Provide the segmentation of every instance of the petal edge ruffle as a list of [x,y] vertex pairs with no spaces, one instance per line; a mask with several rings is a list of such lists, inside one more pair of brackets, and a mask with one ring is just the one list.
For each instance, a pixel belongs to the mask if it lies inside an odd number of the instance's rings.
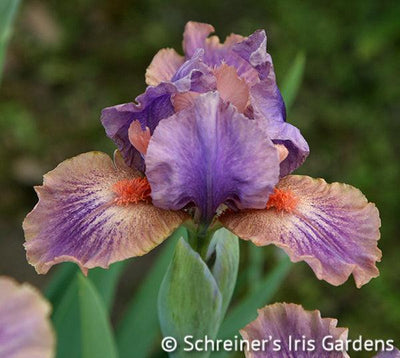
[[291,175],[282,179],[277,186],[278,190],[287,191],[297,202],[295,208],[287,211],[274,208],[260,210],[244,211],[236,213],[230,212],[223,214],[220,218],[221,223],[235,234],[260,246],[271,244],[281,247],[290,257],[292,261],[296,262],[304,260],[310,265],[319,279],[323,279],[336,286],[344,283],[352,273],[358,288],[380,274],[375,263],[381,259],[381,252],[376,245],[380,235],[379,231],[380,223],[379,213],[375,205],[369,202],[359,190],[349,185],[337,183],[328,184],[322,179],[315,179],[305,176]]
[[111,263],[146,253],[166,239],[187,217],[186,213],[166,211],[146,202],[141,202],[124,205],[118,205],[116,201],[116,193],[113,188],[116,183],[137,178],[139,174],[127,167],[121,167],[123,161],[117,156],[115,165],[107,154],[96,152],[88,152],[65,161],[44,176],[44,185],[36,188],[39,199],[38,203],[25,219],[23,225],[26,241],[25,245],[28,262],[35,266],[38,273],[46,273],[54,264],[65,261],[72,261],[78,264],[84,273],[89,269],[95,267],[107,268]]
[[[337,327],[337,320],[330,318],[322,318],[319,310],[307,311],[301,306],[296,304],[276,303],[265,307],[259,310],[257,319],[253,321],[240,331],[243,339],[250,341],[255,341],[272,340],[266,346],[266,350],[253,351],[249,350],[245,352],[246,358],[264,358],[277,356],[282,357],[293,358],[297,357],[308,358],[320,357],[321,358],[349,358],[348,354],[343,351],[327,351],[324,347],[323,341],[325,337],[331,337],[330,341],[342,341],[344,345],[348,335],[348,328]],[[294,340],[301,342],[308,342],[303,346],[302,344],[294,345]],[[313,346],[309,345],[311,341]]]

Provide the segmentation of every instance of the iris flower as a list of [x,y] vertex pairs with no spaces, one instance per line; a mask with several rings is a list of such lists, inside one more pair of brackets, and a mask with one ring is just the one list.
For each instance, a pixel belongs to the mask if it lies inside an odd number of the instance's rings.
[[106,267],[112,262],[144,254],[159,244],[181,224],[186,223],[196,231],[200,241],[211,231],[222,225],[240,237],[261,246],[272,243],[284,249],[294,262],[304,260],[312,267],[318,277],[336,285],[344,283],[352,272],[358,288],[379,274],[375,264],[381,257],[377,244],[380,223],[378,211],[357,189],[345,184],[327,184],[324,180],[290,174],[303,163],[309,152],[308,145],[298,129],[286,122],[285,106],[277,86],[271,57],[266,51],[266,34],[260,30],[247,37],[232,34],[221,44],[217,36],[207,37],[213,30],[212,25],[190,22],[186,26],[183,43],[184,57],[170,49],[163,49],[157,53],[146,72],[147,90],[136,101],[103,109],[102,122],[109,137],[114,140],[119,150],[114,162],[105,154],[96,152],[83,154],[64,162],[45,176],[43,186],[36,188],[40,201],[24,222],[28,260],[39,273],[46,273],[53,264],[64,261],[75,261],[84,271],[95,266]]
[[[337,327],[337,320],[330,318],[322,318],[319,310],[307,311],[300,305],[283,303],[277,303],[265,307],[259,310],[257,319],[252,322],[239,332],[245,340],[249,342],[262,342],[262,340],[269,340],[264,349],[257,343],[253,343],[255,349],[251,350],[251,348],[244,353],[247,358],[262,358],[278,356],[288,358],[294,357],[312,358],[316,357],[321,358],[340,358],[349,357],[346,351],[346,346],[351,347],[351,341],[348,340],[348,329]],[[383,350],[375,358],[400,358],[400,351],[389,341],[376,342],[377,349],[371,348],[373,344],[368,344],[367,349],[373,350]]]
[[19,284],[10,278],[4,276],[0,276],[0,358],[49,358],[54,357],[55,343],[55,336],[50,321],[50,313],[51,309],[50,305],[42,296],[38,291],[28,284]]

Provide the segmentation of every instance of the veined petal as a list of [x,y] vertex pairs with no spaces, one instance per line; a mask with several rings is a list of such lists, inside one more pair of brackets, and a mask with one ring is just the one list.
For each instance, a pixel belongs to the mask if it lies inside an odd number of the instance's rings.
[[51,309],[50,305],[35,288],[25,283],[20,285],[12,279],[4,276],[0,276],[0,358],[50,358],[55,356],[55,336],[50,321],[50,315]]
[[55,169],[44,176],[44,185],[35,188],[38,194],[39,202],[27,216],[23,224],[25,235],[28,262],[35,266],[38,273],[46,273],[54,264],[65,261],[72,261],[77,263],[85,274],[89,268],[98,267],[107,268],[111,263],[135,256],[143,255],[165,240],[186,218],[185,213],[168,211],[155,207],[146,200],[149,188],[143,184],[138,173],[126,167],[122,167],[122,159],[117,159],[115,165],[106,154],[98,152],[89,152],[64,161]]
[[182,110],[159,124],[150,141],[146,158],[146,174],[152,188],[152,198],[155,205],[167,209],[177,210],[193,202],[200,210],[203,219],[209,222],[220,204],[227,202],[237,208],[263,208],[277,180],[279,167],[278,152],[268,137],[258,129],[255,122],[246,118],[231,105],[224,104],[217,91],[198,96],[192,107]]
[[[348,329],[337,327],[337,320],[330,318],[321,318],[319,310],[311,311],[305,311],[301,305],[282,303],[277,303],[258,310],[258,318],[252,322],[239,332],[245,340],[252,341],[257,341],[270,340],[278,342],[275,346],[272,342],[266,345],[266,349],[263,351],[250,350],[245,352],[246,358],[264,358],[277,356],[287,358],[298,358],[296,357],[309,358],[318,357],[335,358],[350,357],[345,351],[327,351],[323,346],[322,342],[325,337],[332,336],[331,341],[342,341],[344,345],[348,335]],[[300,343],[296,348],[294,344],[295,339],[301,342],[314,342],[314,347],[307,344],[304,348]]]
[[183,56],[179,55],[175,50],[170,48],[161,49],[154,57],[151,63],[147,69],[145,76],[147,85],[155,86],[163,82],[170,81],[175,74],[178,69],[184,62]]
[[237,213],[226,213],[219,218],[222,224],[238,236],[260,246],[274,244],[284,249],[294,263],[303,260],[311,266],[317,277],[335,285],[343,284],[352,273],[358,288],[380,274],[375,263],[381,259],[381,252],[376,245],[380,235],[379,231],[380,223],[379,213],[374,204],[370,203],[359,190],[349,185],[337,183],[328,184],[322,179],[315,179],[305,176],[287,176],[280,181],[274,194],[272,194],[265,210],[244,211]]

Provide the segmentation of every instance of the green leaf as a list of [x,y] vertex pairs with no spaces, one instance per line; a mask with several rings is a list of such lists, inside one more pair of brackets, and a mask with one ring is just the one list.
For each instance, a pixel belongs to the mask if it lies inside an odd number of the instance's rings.
[[53,307],[53,313],[52,318],[55,330],[57,334],[57,358],[61,358],[82,357],[81,341],[81,333],[80,316],[78,296],[78,286],[76,274],[74,279],[70,282],[63,295],[58,306]]
[[95,286],[91,283],[89,279],[82,276],[82,274],[78,274],[78,290],[80,307],[80,311],[82,338],[82,358],[117,358],[117,352],[114,340],[111,327],[107,315],[107,310],[102,299],[96,290]]
[[171,261],[178,237],[186,237],[186,230],[182,227],[175,231],[173,235],[166,242],[162,252],[155,262],[154,266],[144,280],[141,286],[132,300],[120,323],[118,324],[116,337],[120,356],[122,358],[131,358],[134,346],[135,358],[148,358],[157,338],[160,334],[157,310],[157,297],[159,289],[168,266]]
[[280,262],[263,280],[260,285],[259,289],[251,292],[230,311],[227,316],[222,325],[218,337],[224,339],[231,338],[238,333],[239,330],[256,318],[258,309],[269,303],[273,296],[277,291],[289,271],[291,264],[290,260],[286,257],[283,257]]
[[303,52],[299,52],[296,56],[293,63],[285,77],[281,89],[282,95],[284,99],[286,107],[287,112],[289,112],[294,101],[296,97],[301,84],[304,72],[305,66],[305,55]]
[[119,262],[110,265],[109,269],[96,268],[89,271],[88,276],[97,289],[100,295],[104,301],[106,307],[110,310],[114,301],[115,293],[119,279],[123,272],[126,266],[127,260]]
[[103,301],[95,287],[91,282],[89,278],[85,278],[79,271],[70,283],[53,315],[53,321],[57,334],[57,358],[65,358],[76,357],[89,358],[93,357],[104,358],[113,358],[117,357],[116,348],[114,342],[110,325],[107,316],[107,311]]
[[198,253],[193,250],[186,241],[180,239],[176,247],[174,257],[162,283],[158,298],[158,309],[161,328],[164,336],[174,337],[178,343],[178,349],[169,355],[172,357],[208,357],[210,352],[186,352],[182,349],[185,336],[189,335],[193,336],[193,341],[197,339],[203,339],[206,335],[211,339],[215,338],[221,320],[222,297],[217,284],[209,269]]
[[249,265],[247,274],[248,281],[248,285],[251,291],[257,290],[260,286],[263,276],[264,253],[263,248],[255,245],[250,242],[247,242],[247,247],[249,255]]
[[222,296],[221,318],[222,320],[228,307],[236,284],[239,262],[239,241],[237,236],[224,228],[222,228],[215,233],[208,249],[207,256],[207,264],[212,260],[211,272],[217,283]]
[[52,273],[51,279],[46,288],[44,292],[45,296],[51,303],[54,310],[56,306],[57,307],[61,300],[68,287],[68,286],[78,270],[78,266],[73,263],[67,262],[59,265],[53,274]]
[[[113,302],[118,282],[118,280],[126,266],[127,260],[110,265],[109,269],[96,268],[89,270],[88,276],[96,287],[106,306],[110,311]],[[77,265],[66,261],[59,266],[53,275],[45,291],[46,296],[52,304],[54,309],[58,306],[62,298],[68,287],[68,285],[79,270]]]
[[15,17],[20,0],[1,0],[0,3],[0,83],[1,80],[3,65],[7,46],[9,38],[10,38],[13,21]]

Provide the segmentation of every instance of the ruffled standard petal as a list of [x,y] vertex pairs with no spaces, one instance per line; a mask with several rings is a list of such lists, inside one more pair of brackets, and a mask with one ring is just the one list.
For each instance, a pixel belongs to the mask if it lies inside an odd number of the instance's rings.
[[237,44],[233,47],[233,51],[250,64],[258,73],[260,82],[253,85],[250,89],[250,101],[253,111],[253,117],[258,121],[259,125],[270,137],[275,143],[285,145],[289,152],[288,157],[281,164],[281,178],[289,174],[301,165],[309,154],[309,148],[307,143],[297,128],[286,122],[286,111],[283,99],[276,82],[276,79],[271,56],[266,52],[267,38],[264,30],[258,30],[243,41]]
[[[337,320],[330,318],[321,318],[320,311],[305,311],[301,305],[281,303],[277,303],[258,310],[258,318],[252,322],[239,332],[245,340],[254,341],[272,340],[275,344],[271,342],[267,344],[264,351],[260,350],[256,351],[257,347],[253,351],[249,350],[245,352],[246,358],[263,358],[279,356],[279,357],[292,358],[300,357],[307,358],[319,357],[336,358],[349,357],[346,352],[337,350],[327,351],[324,347],[323,339],[330,336],[329,342],[337,342],[342,341],[344,345],[348,335],[348,329],[337,327]],[[305,347],[300,343],[295,347],[295,340],[306,343]]]
[[122,166],[122,160],[118,156],[115,165],[105,153],[91,152],[77,156],[62,163],[55,169],[44,176],[44,185],[36,188],[40,201],[27,216],[23,224],[25,235],[28,262],[34,266],[38,273],[46,273],[54,264],[65,261],[72,261],[77,263],[84,273],[89,269],[95,267],[107,268],[111,263],[135,256],[143,255],[165,240],[187,217],[185,213],[166,211],[155,207],[148,201],[149,187],[137,172]]
[[175,84],[178,92],[193,91],[199,92],[201,93],[216,89],[216,81],[212,69],[208,65],[204,63],[204,49],[198,48],[192,57],[183,63],[183,64],[178,70],[173,77],[171,81]]
[[151,63],[147,69],[145,76],[147,85],[156,86],[162,82],[166,82],[170,81],[175,74],[179,68],[184,62],[184,57],[180,55],[173,49],[167,48],[165,49],[161,49],[154,57]]
[[276,78],[273,65],[272,58],[267,52],[267,37],[264,30],[258,30],[242,41],[233,46],[232,51],[247,63],[257,74],[258,81],[253,81],[251,85],[255,85],[262,83],[266,86],[267,90],[264,94],[265,98],[264,98],[271,108],[279,110],[279,115],[285,120],[286,116],[286,112],[282,97],[276,83]]
[[183,39],[183,47],[186,58],[191,58],[199,48],[204,50],[204,61],[208,66],[217,67],[224,63],[230,66],[235,67],[239,76],[246,80],[249,85],[252,85],[258,81],[258,72],[244,59],[240,55],[233,51],[234,46],[245,39],[242,35],[232,34],[226,38],[224,43],[221,43],[218,36],[207,37],[215,31],[212,25],[190,21],[186,24]]
[[145,168],[143,156],[132,144],[129,140],[129,128],[132,122],[136,120],[140,122],[143,131],[149,128],[151,135],[161,120],[168,117],[174,113],[174,108],[171,101],[171,96],[176,93],[182,92],[193,91],[204,92],[210,90],[215,89],[215,79],[211,71],[202,61],[202,50],[200,50],[189,60],[184,63],[174,75],[171,82],[163,82],[155,87],[151,86],[146,89],[145,93],[136,98],[136,105],[134,102],[108,107],[102,110],[101,121],[106,131],[107,136],[114,141],[128,166],[135,168],[143,172]]
[[257,245],[262,246],[272,243],[284,249],[294,263],[303,260],[311,266],[317,277],[335,285],[343,284],[352,273],[358,288],[380,274],[375,263],[381,259],[381,252],[376,245],[380,235],[379,231],[380,223],[379,213],[374,204],[370,203],[359,190],[349,185],[337,183],[328,184],[322,179],[315,179],[305,176],[287,176],[280,181],[275,191],[271,196],[265,210],[255,210],[236,213],[227,213],[221,216],[220,220],[224,226],[243,239],[250,240]]
[[264,30],[257,30],[251,35],[242,41],[238,43],[233,46],[233,51],[238,54],[241,58],[245,60],[253,67],[258,71],[261,80],[269,79],[275,81],[275,74],[273,69],[272,60],[271,56],[267,52],[267,38],[266,34]]
[[136,98],[138,104],[130,103],[122,104],[106,108],[102,110],[101,121],[106,131],[107,136],[111,138],[117,146],[123,157],[127,165],[142,171],[144,170],[144,161],[141,154],[130,142],[128,133],[130,125],[134,120],[138,120],[144,130],[148,127],[152,134],[159,121],[173,114],[174,110],[170,98],[172,93],[176,93],[176,87],[169,83],[163,83],[156,87],[148,87],[145,93]]
[[199,48],[204,48],[205,41],[208,36],[215,31],[214,27],[209,24],[189,21],[185,27],[182,46],[186,56],[190,58],[195,52]]
[[50,358],[55,356],[55,336],[50,321],[50,315],[51,309],[50,305],[37,290],[28,284],[19,284],[10,278],[2,276],[0,279],[0,358]]
[[281,164],[281,171],[280,176],[283,177],[289,174],[299,167],[305,160],[309,154],[309,148],[308,144],[297,128],[285,121],[286,112],[282,97],[274,81],[269,79],[254,86],[250,89],[250,100],[253,110],[253,116],[261,129],[265,131],[275,144],[283,144],[288,149],[289,153],[287,157]]
[[278,152],[268,137],[256,127],[256,123],[242,115],[231,105],[225,104],[220,98],[218,92],[210,92],[195,99],[193,106],[177,113],[159,124],[150,141],[146,158],[146,174],[152,189],[152,198],[155,205],[167,209],[177,210],[193,202],[200,210],[203,220],[210,222],[220,204],[227,203],[236,208],[262,208],[277,181],[279,168]]

